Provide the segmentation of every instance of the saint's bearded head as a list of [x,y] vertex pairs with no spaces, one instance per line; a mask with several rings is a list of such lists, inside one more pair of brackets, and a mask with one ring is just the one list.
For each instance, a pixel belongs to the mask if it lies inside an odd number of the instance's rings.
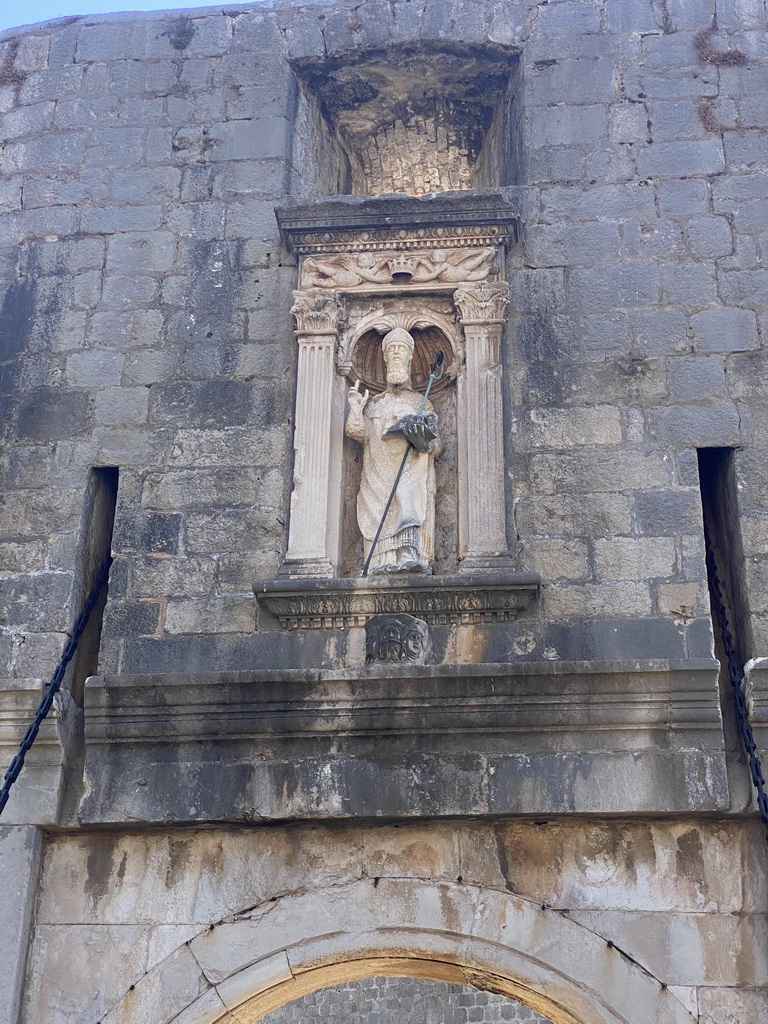
[[401,328],[395,328],[386,335],[382,341],[383,356],[386,368],[386,375],[387,385],[391,387],[410,387],[411,373],[411,365],[414,348],[414,341],[410,333]]

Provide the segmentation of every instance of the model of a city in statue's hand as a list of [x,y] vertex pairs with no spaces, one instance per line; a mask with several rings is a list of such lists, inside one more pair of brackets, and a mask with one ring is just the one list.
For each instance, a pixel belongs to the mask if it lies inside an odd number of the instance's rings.
[[435,491],[434,460],[443,449],[437,434],[437,417],[428,401],[421,413],[422,397],[411,387],[411,365],[414,348],[414,338],[402,328],[395,328],[383,337],[382,349],[386,371],[386,391],[370,399],[369,392],[360,393],[358,380],[348,393],[349,413],[346,426],[346,434],[363,445],[363,469],[357,503],[357,520],[364,542],[364,558],[368,556],[404,455],[409,445],[413,448],[400,479],[370,562],[368,573],[431,572],[434,555]]

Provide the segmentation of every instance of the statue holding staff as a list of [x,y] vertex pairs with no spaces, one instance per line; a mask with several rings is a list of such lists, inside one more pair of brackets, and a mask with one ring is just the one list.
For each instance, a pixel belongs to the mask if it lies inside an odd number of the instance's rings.
[[[435,488],[434,458],[443,450],[437,435],[437,417],[428,401],[422,406],[422,398],[411,386],[411,365],[414,347],[413,337],[402,328],[395,328],[382,339],[382,348],[386,371],[386,391],[372,398],[359,392],[359,380],[348,392],[349,413],[346,426],[346,434],[363,445],[363,468],[357,503],[357,519],[364,541],[364,555],[368,557],[400,467],[404,465],[373,553],[368,571],[372,573],[407,572],[430,572],[434,556]],[[404,463],[404,456],[411,445],[410,455]]]

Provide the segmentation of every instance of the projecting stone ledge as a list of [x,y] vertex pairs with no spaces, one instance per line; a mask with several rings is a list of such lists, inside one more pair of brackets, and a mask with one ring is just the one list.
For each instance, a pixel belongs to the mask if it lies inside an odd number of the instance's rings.
[[429,624],[474,624],[507,622],[539,598],[541,587],[540,575],[527,573],[483,574],[466,574],[450,576],[410,575],[377,576],[364,578],[300,579],[281,579],[254,583],[253,588],[261,608],[266,610],[286,629],[346,628],[361,627],[374,615],[407,613],[422,619]]

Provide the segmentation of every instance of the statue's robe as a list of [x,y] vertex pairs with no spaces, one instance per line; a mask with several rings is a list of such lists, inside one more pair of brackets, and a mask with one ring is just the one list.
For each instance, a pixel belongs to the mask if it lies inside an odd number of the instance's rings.
[[[408,443],[402,434],[387,434],[388,430],[406,415],[419,413],[422,396],[413,390],[403,388],[389,390],[367,401],[361,416],[351,411],[347,424],[347,434],[364,445],[362,477],[357,501],[357,519],[364,541],[364,553],[367,558]],[[412,448],[375,549],[369,571],[426,570],[432,565],[434,554],[435,486],[434,456],[433,452],[423,453]],[[432,412],[432,404],[428,402],[423,413]]]

